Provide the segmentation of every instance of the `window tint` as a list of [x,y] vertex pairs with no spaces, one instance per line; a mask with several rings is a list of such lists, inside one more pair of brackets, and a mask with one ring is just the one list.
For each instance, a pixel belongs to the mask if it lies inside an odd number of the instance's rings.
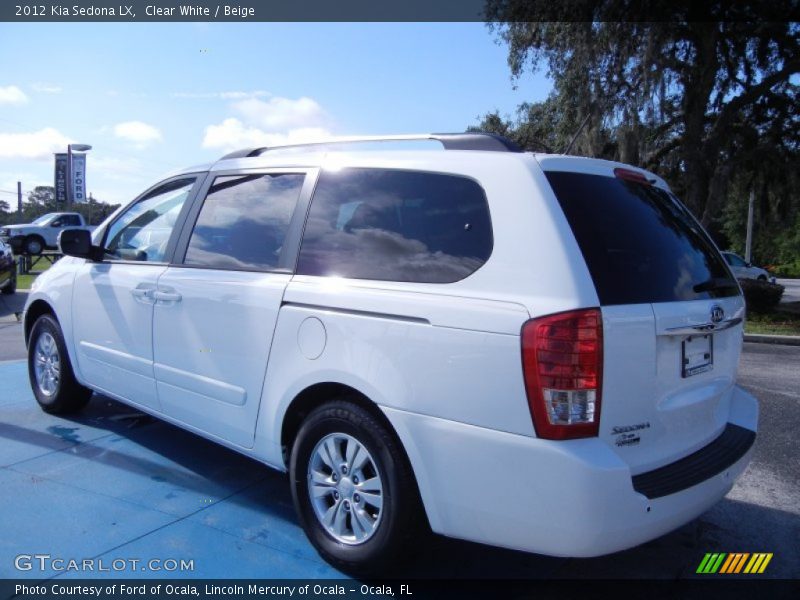
[[81,224],[80,219],[78,215],[64,215],[61,220],[62,221],[62,225],[67,226],[80,226]]
[[490,216],[484,192],[476,182],[465,177],[417,172],[370,169],[345,169],[338,172],[323,172],[315,190],[300,252],[297,272],[301,274],[338,276],[351,278],[438,283],[453,282],[465,278],[485,263],[491,253],[493,243]]
[[547,177],[560,203],[580,247],[594,282],[601,304],[609,305],[677,301],[737,295],[738,289],[722,259],[705,233],[682,204],[670,194],[656,187],[612,177],[568,172],[546,172]]
[[185,259],[185,264],[214,268],[267,270],[277,268],[289,223],[302,187],[305,175],[296,174],[264,174],[241,176],[226,176],[216,178],[207,195],[191,236]]
[[176,180],[160,186],[138,201],[119,217],[110,227],[106,236],[105,250],[106,258],[150,262],[164,262],[166,247],[180,211],[192,188],[195,177]]

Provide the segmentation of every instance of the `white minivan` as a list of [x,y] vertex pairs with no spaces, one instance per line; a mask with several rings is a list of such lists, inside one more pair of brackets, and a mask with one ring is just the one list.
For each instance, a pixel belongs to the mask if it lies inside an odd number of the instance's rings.
[[38,278],[27,302],[24,321],[31,384],[40,407],[51,414],[78,411],[97,391],[289,473],[299,520],[320,554],[340,568],[375,573],[412,547],[424,531],[503,547],[558,556],[589,557],[629,548],[675,529],[701,514],[725,495],[750,461],[758,417],[757,401],[735,384],[746,308],[737,282],[707,234],[657,175],[633,167],[597,159],[527,153],[499,136],[473,133],[420,136],[441,144],[436,149],[402,148],[413,136],[394,136],[389,150],[333,144],[243,150],[161,181],[118,211],[93,233],[67,230],[59,240],[66,257]]

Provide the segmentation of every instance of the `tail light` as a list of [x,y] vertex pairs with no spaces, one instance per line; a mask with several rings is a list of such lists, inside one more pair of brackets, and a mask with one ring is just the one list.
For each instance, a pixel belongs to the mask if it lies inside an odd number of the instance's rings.
[[522,359],[527,396],[533,422],[538,438],[559,440],[598,436],[601,402],[603,361],[602,352],[603,343],[601,314],[599,309],[587,309],[556,314],[528,321],[522,328]]

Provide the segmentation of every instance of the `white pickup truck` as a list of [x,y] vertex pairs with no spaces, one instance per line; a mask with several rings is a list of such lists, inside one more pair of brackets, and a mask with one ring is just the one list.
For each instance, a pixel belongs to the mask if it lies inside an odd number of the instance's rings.
[[0,238],[10,244],[16,253],[21,253],[33,255],[39,255],[47,248],[58,248],[58,234],[66,229],[85,229],[91,232],[95,227],[88,226],[80,213],[70,212],[58,212],[45,214],[29,224],[17,224],[0,227]]

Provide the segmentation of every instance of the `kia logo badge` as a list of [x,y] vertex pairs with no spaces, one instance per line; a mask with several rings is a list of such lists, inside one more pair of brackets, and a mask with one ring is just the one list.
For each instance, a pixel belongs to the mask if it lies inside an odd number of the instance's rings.
[[724,312],[722,308],[718,305],[713,305],[710,312],[711,317],[711,321],[716,324],[721,322],[724,318]]

